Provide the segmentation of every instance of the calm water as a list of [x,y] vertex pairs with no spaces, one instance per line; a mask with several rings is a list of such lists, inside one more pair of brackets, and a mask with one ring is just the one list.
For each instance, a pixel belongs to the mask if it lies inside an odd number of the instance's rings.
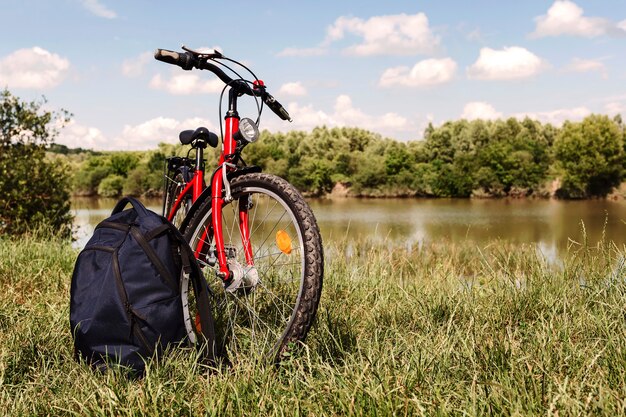
[[[608,201],[497,200],[395,199],[374,200],[352,199],[328,200],[309,200],[317,218],[324,240],[361,239],[388,240],[402,244],[415,245],[444,239],[452,242],[471,241],[479,245],[497,239],[520,243],[538,243],[544,253],[556,255],[567,248],[568,240],[581,241],[585,229],[588,241],[594,243],[602,238],[602,234],[619,245],[626,244],[626,202]],[[78,248],[84,245],[98,222],[109,216],[116,200],[110,199],[74,199],[73,203]],[[161,199],[143,201],[148,207],[160,213]]]

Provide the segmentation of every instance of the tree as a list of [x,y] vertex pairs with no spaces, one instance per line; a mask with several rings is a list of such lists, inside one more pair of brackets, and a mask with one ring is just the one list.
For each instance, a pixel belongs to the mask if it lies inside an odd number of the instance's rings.
[[385,153],[385,163],[386,173],[388,177],[392,177],[402,171],[410,168],[410,158],[408,153],[406,150],[406,145],[399,142],[390,142]]
[[107,162],[106,156],[98,155],[91,155],[82,165],[74,177],[74,192],[79,195],[89,196],[96,195],[100,182],[112,173],[110,165]]
[[120,175],[112,174],[103,179],[100,183],[98,187],[98,195],[105,197],[118,197],[122,193],[125,179]]
[[491,194],[498,195],[508,194],[513,188],[524,189],[528,192],[538,188],[541,183],[545,180],[549,165],[548,142],[542,131],[540,123],[527,119],[521,122],[511,118],[505,121],[499,120],[490,124],[492,132],[487,141],[479,141],[483,144],[478,149],[478,163],[480,167],[476,176],[478,185]]
[[556,138],[554,145],[555,156],[563,177],[560,193],[563,197],[576,198],[582,198],[594,196],[605,196],[621,182],[624,160],[624,154],[622,133],[618,124],[606,116],[592,115],[577,123],[566,122]]
[[110,165],[112,174],[117,175],[124,177],[137,166],[138,162],[137,156],[131,153],[115,152],[110,157]]
[[18,235],[43,226],[67,236],[71,231],[71,221],[69,195],[69,179],[63,166],[52,162],[46,159],[46,147],[52,144],[58,133],[57,126],[68,122],[70,115],[66,111],[54,112],[43,110],[44,102],[24,102],[5,89],[0,94],[0,234],[9,234]]

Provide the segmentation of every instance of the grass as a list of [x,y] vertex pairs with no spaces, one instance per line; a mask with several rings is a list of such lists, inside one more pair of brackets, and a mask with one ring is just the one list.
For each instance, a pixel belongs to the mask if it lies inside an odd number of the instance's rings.
[[497,241],[484,247],[438,242],[409,250],[386,243],[360,242],[328,248],[325,284],[319,316],[302,352],[278,367],[241,363],[233,368],[205,372],[188,352],[179,351],[148,367],[146,378],[131,381],[115,371],[102,375],[74,361],[69,324],[69,285],[76,253],[69,243],[26,238],[18,240],[0,239],[0,412],[8,416],[39,415],[141,416],[146,415],[306,415],[624,415],[626,411],[626,259],[624,249],[607,243],[574,245],[560,264],[548,263],[533,245],[512,245]]

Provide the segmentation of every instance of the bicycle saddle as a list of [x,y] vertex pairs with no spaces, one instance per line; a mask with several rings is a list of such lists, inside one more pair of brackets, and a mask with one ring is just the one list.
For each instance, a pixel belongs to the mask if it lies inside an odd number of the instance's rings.
[[197,140],[200,140],[206,143],[212,147],[217,147],[218,142],[218,138],[216,134],[210,131],[205,127],[199,127],[195,130],[187,130],[180,132],[179,137],[180,142],[185,145],[189,144]]

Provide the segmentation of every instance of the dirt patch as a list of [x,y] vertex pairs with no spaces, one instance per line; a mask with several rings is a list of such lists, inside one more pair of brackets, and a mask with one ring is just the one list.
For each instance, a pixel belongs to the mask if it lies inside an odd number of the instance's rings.
[[330,198],[344,198],[349,196],[350,188],[346,185],[342,183],[338,182],[339,183],[336,183],[331,192],[329,195]]
[[551,199],[552,197],[553,199],[556,195],[556,193],[561,187],[561,180],[558,178],[551,181],[549,189]]
[[626,199],[626,182],[623,182],[609,194],[607,195],[607,199],[618,200],[622,200]]

